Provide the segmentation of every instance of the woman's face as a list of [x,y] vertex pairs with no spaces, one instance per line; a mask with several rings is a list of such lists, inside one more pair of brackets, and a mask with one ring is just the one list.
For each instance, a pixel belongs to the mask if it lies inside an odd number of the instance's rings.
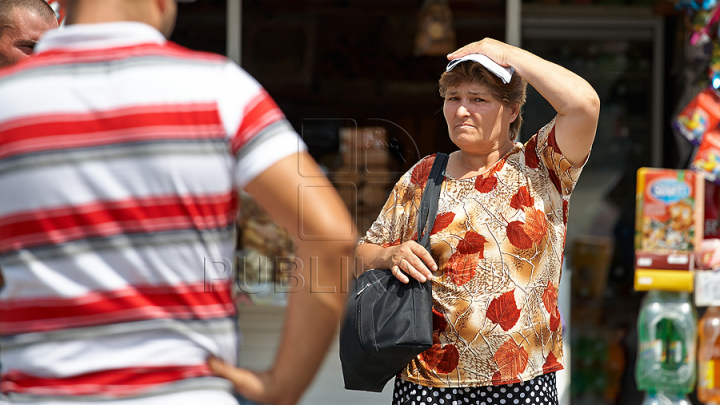
[[463,82],[459,86],[447,88],[443,109],[450,137],[454,144],[463,151],[481,153],[499,149],[506,143],[512,143],[509,133],[509,126],[517,117],[519,108],[511,108],[493,97],[485,85],[467,82]]

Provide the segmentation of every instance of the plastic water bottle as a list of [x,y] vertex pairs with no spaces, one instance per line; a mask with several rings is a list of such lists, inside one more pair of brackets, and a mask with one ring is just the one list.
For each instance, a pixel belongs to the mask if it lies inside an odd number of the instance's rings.
[[706,312],[700,320],[698,327],[699,340],[698,347],[698,384],[697,391],[698,399],[704,403],[720,401],[720,307],[711,306],[707,308]]
[[644,391],[687,394],[694,389],[696,378],[696,355],[697,315],[687,292],[649,291],[643,300],[638,319],[638,360],[636,366],[636,378],[638,389]]
[[691,405],[691,403],[688,399],[685,394],[670,393],[660,392],[647,392],[644,399],[642,405]]

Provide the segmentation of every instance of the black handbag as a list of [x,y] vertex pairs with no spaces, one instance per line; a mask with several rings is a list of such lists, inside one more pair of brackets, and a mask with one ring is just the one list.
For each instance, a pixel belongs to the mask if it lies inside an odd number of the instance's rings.
[[[432,335],[433,331],[431,281],[421,283],[410,276],[409,284],[402,283],[387,270],[370,269],[364,272],[352,283],[340,332],[340,352],[345,388],[351,390],[381,392],[388,381],[397,374],[415,357],[432,346]],[[430,252],[430,235],[436,215],[440,190],[444,177],[443,172],[448,160],[448,154],[438,153],[430,173],[421,201],[418,222],[418,242]]]

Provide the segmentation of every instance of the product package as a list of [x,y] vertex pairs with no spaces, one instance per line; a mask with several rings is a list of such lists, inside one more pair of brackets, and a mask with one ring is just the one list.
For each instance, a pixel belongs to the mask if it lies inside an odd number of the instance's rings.
[[691,170],[680,170],[649,168],[640,168],[637,175],[636,226],[635,251],[661,253],[693,252],[700,247],[703,238],[704,202],[704,189],[705,181],[702,175]]
[[704,219],[704,190],[705,180],[702,174],[689,170],[680,170],[649,168],[640,168],[637,174],[635,254],[635,290],[641,291],[646,290],[685,291],[689,292],[693,290],[693,270],[695,254],[700,248],[703,239]]
[[717,183],[720,182],[720,129],[714,128],[706,132],[702,139],[691,164],[691,168],[702,173],[707,180]]
[[713,87],[707,87],[693,98],[673,121],[673,127],[695,145],[699,145],[707,132],[715,128],[720,122],[720,98]]

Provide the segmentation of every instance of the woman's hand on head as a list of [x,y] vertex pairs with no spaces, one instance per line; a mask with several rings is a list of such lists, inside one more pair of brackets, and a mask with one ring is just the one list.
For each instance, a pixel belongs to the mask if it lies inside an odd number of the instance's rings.
[[391,251],[389,256],[391,273],[400,281],[404,283],[409,283],[409,276],[421,282],[433,279],[432,272],[437,270],[437,265],[434,261],[430,253],[421,245],[414,241],[408,241],[396,246],[388,247]]
[[482,54],[488,57],[500,65],[505,67],[509,67],[507,55],[514,47],[503,42],[490,38],[486,38],[466,45],[447,55],[447,59],[451,60],[459,58],[469,54]]

